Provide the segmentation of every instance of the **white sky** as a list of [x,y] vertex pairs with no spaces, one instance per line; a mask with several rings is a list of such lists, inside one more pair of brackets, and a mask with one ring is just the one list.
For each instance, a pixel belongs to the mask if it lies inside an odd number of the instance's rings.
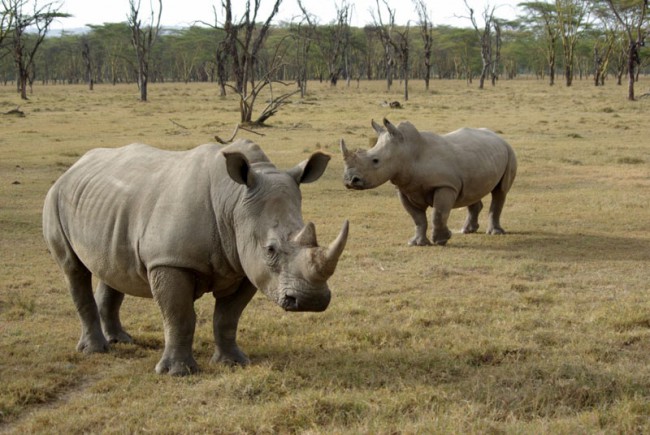
[[[125,22],[129,8],[129,0],[59,0],[62,4],[61,12],[70,13],[73,17],[60,20],[51,27],[55,29],[74,29],[81,28],[88,24],[101,24],[111,22]],[[186,27],[197,21],[214,22],[213,6],[217,6],[217,12],[221,20],[221,0],[163,0],[162,26],[177,26]],[[470,27],[469,15],[463,0],[426,0],[431,20],[436,25],[444,24],[459,27]],[[480,17],[486,6],[490,8],[495,7],[495,16],[501,18],[513,18],[520,12],[516,6],[521,0],[467,0],[468,4],[474,9],[480,26]],[[336,18],[336,5],[340,5],[341,0],[303,0],[303,4],[313,15],[317,16],[319,24],[327,24]],[[352,25],[357,26],[372,23],[371,9],[376,11],[376,0],[348,0],[353,6],[352,13]],[[405,24],[408,20],[417,21],[417,13],[412,0],[388,0],[389,5],[396,10],[396,23]],[[301,15],[296,0],[283,0],[275,21],[290,21]],[[141,0],[140,15],[146,23],[150,16],[150,4],[158,5],[158,0]],[[257,17],[260,21],[268,17],[273,0],[261,0],[261,10]],[[234,12],[237,17],[241,17],[246,0],[233,0]],[[386,21],[386,15],[384,11],[382,16]]]

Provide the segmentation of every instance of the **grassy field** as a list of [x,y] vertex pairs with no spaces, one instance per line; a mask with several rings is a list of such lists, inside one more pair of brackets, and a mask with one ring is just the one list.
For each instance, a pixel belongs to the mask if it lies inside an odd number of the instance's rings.
[[[283,108],[258,135],[239,133],[258,142],[278,167],[289,168],[318,148],[334,155],[322,180],[303,187],[303,216],[316,224],[321,242],[333,239],[345,218],[351,221],[350,240],[332,280],[333,302],[325,313],[285,313],[262,295],[255,296],[240,321],[239,343],[254,363],[245,369],[211,366],[213,298],[207,295],[195,302],[198,320],[194,348],[202,373],[182,379],[153,373],[163,347],[162,319],[153,300],[126,298],[121,317],[136,344],[114,346],[109,354],[86,356],[75,351],[80,325],[62,276],[46,250],[41,233],[41,204],[51,183],[88,149],[142,142],[168,149],[186,149],[230,134],[239,116],[235,97],[219,98],[216,86],[204,84],[151,84],[148,103],[138,103],[136,85],[96,86],[92,93],[82,86],[37,86],[29,102],[20,102],[12,86],[0,87],[0,113],[20,105],[26,117],[0,115],[0,432],[321,433],[641,433],[650,431],[650,217],[647,206],[650,201],[650,98],[628,103],[624,87],[594,88],[590,81],[577,81],[572,88],[519,78],[481,91],[460,81],[434,81],[428,94],[420,82],[412,82],[410,98],[400,111],[381,106],[382,100],[400,100],[400,88],[386,93],[383,83],[340,84],[337,89],[311,82],[308,96]],[[519,171],[502,216],[506,237],[454,234],[446,247],[407,247],[414,228],[390,184],[366,192],[345,191],[341,179],[343,166],[337,143],[343,136],[350,148],[368,147],[375,136],[369,121],[387,116],[394,124],[407,119],[421,129],[443,133],[464,126],[488,127],[502,134],[518,153]],[[460,230],[466,211],[454,210],[449,227]],[[636,93],[648,91],[650,79],[643,78]]]

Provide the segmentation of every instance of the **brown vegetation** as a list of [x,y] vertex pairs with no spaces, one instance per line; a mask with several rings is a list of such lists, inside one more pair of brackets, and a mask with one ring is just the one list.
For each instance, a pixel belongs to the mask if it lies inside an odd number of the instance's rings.
[[[198,299],[195,355],[203,372],[183,379],[155,375],[153,368],[163,347],[162,319],[153,300],[126,298],[121,317],[136,344],[115,346],[109,354],[88,356],[75,352],[80,324],[60,273],[45,248],[41,234],[41,209],[45,194],[52,182],[88,149],[142,142],[168,149],[186,149],[207,141],[239,122],[238,96],[219,98],[216,84],[150,84],[151,102],[139,103],[134,86],[53,86],[39,87],[29,102],[20,102],[14,86],[0,87],[0,113],[20,105],[25,117],[0,117],[0,433],[44,432],[377,433],[451,432],[570,433],[582,432],[641,433],[650,431],[650,301],[648,297],[650,250],[647,205],[650,201],[650,174],[647,127],[650,99],[626,102],[621,86],[593,87],[591,80],[573,82],[573,87],[549,87],[545,81],[519,79],[480,91],[459,81],[431,81],[431,92],[423,92],[423,83],[412,82],[409,104],[397,112],[376,103],[398,99],[401,91],[385,92],[384,82],[360,82],[359,88],[310,83],[305,100],[293,99],[256,140],[278,166],[286,168],[317,148],[335,155],[322,180],[303,187],[303,215],[318,226],[322,240],[333,239],[343,219],[351,220],[350,240],[331,283],[333,299],[329,309],[321,314],[288,314],[258,294],[241,318],[239,341],[254,363],[245,369],[208,365],[212,351],[212,297]],[[374,136],[369,120],[388,116],[393,123],[410,119],[418,128],[444,132],[463,126],[488,127],[503,135],[518,153],[519,171],[502,216],[508,236],[454,235],[448,247],[406,247],[413,226],[389,184],[367,192],[347,192],[341,183],[342,164],[337,142],[343,136],[350,147],[367,147]],[[461,229],[465,211],[452,211],[450,228]],[[638,85],[645,90],[650,84],[644,77]]]

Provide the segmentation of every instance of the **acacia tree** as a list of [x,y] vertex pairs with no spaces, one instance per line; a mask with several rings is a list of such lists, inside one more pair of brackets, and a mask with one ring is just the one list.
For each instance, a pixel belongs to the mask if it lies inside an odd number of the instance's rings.
[[585,0],[555,0],[555,4],[558,28],[562,43],[564,62],[564,73],[566,86],[571,86],[574,74],[575,52],[577,42],[584,29],[589,13],[589,6]]
[[556,64],[556,48],[558,44],[559,32],[559,27],[557,23],[557,16],[554,5],[539,1],[534,2],[527,2],[519,4],[527,11],[526,19],[533,23],[540,28],[544,36],[544,53],[548,67],[549,79],[549,85],[552,86],[555,84]]
[[138,70],[138,84],[140,92],[140,100],[144,102],[147,101],[147,89],[149,77],[149,70],[151,59],[152,48],[157,39],[161,29],[160,25],[162,12],[162,0],[158,0],[158,11],[157,18],[154,22],[155,11],[152,4],[151,11],[150,21],[147,26],[143,27],[142,22],[139,17],[140,11],[140,0],[129,0],[130,10],[127,19],[128,24],[131,31],[131,39],[136,55]]
[[60,4],[55,2],[41,3],[35,0],[33,2],[31,11],[27,11],[28,0],[1,0],[5,12],[13,23],[7,30],[9,34],[11,49],[18,76],[17,89],[22,99],[27,101],[27,88],[30,77],[34,77],[34,62],[39,48],[43,42],[52,23],[55,19],[69,17],[69,14],[59,12]]
[[633,101],[635,100],[634,84],[636,80],[636,68],[641,64],[640,55],[640,49],[645,43],[646,32],[649,31],[643,26],[647,25],[646,20],[648,12],[648,0],[634,0],[627,2],[618,1],[616,6],[612,0],[606,0],[612,12],[618,21],[623,27],[627,37],[627,59],[628,81],[628,100]]

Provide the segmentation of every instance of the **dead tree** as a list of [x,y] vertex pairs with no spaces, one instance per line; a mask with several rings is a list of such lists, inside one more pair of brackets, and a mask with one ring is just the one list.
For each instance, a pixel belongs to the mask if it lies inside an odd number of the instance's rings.
[[[25,0],[2,0],[2,5],[4,9],[2,25],[6,26],[11,23],[11,27],[3,28],[1,37],[10,39],[9,43],[18,75],[17,80],[17,89],[22,99],[27,100],[27,88],[34,75],[34,63],[36,54],[46,36],[51,24],[55,19],[69,17],[69,14],[59,12],[60,4],[53,2],[42,3],[37,0],[32,2]],[[30,3],[33,9],[29,12],[24,11]]]
[[[258,79],[255,75],[260,66],[258,54],[268,34],[273,18],[277,13],[282,0],[275,0],[272,10],[266,20],[260,25],[257,20],[261,0],[254,0],[254,4],[247,0],[245,13],[239,22],[235,23],[232,12],[232,0],[222,0],[222,6],[225,11],[225,20],[223,28],[226,34],[225,48],[230,55],[230,60],[233,70],[234,85],[227,85],[240,96],[240,123],[245,125],[249,124],[259,125],[264,124],[267,119],[272,116],[284,105],[288,102],[288,98],[298,91],[282,94],[276,97],[273,88],[275,73],[281,68],[284,55],[280,50],[284,49],[285,44],[281,43],[277,45],[276,52],[272,55],[270,65],[265,73]],[[259,116],[253,121],[253,110],[257,98],[264,89],[268,89],[271,95],[269,104],[264,108]]]
[[154,8],[152,7],[149,25],[143,27],[142,22],[139,17],[140,9],[140,0],[129,0],[130,9],[127,20],[131,33],[132,44],[135,50],[138,69],[138,84],[140,92],[140,100],[144,102],[147,101],[147,89],[149,77],[149,70],[151,59],[152,48],[157,39],[161,28],[162,0],[158,0],[158,11],[157,18],[154,22]]
[[328,69],[328,79],[331,86],[336,86],[339,78],[344,68],[341,66],[344,54],[347,50],[350,40],[350,25],[349,25],[351,5],[347,1],[343,1],[340,6],[336,5],[336,18],[334,24],[322,26],[318,26],[312,14],[310,14],[304,6],[302,0],[298,0],[298,4],[309,27],[312,39],[315,40],[323,56],[323,59]]
[[423,43],[423,60],[425,68],[424,74],[425,88],[427,92],[430,87],[431,61],[433,41],[432,23],[430,19],[425,0],[413,0],[418,14],[421,38]]
[[[469,18],[479,40],[481,51],[482,68],[479,80],[479,89],[483,89],[485,80],[488,76],[495,60],[494,55],[495,41],[492,32],[495,26],[494,11],[494,7],[490,8],[490,6],[486,5],[482,15],[484,23],[482,31],[479,28],[475,16],[474,10],[468,5],[466,0],[464,0],[466,6],[470,14]],[[496,47],[500,47],[500,41],[496,41]],[[497,82],[494,77],[492,80],[493,85]],[[498,32],[498,36],[500,39],[500,32]]]

